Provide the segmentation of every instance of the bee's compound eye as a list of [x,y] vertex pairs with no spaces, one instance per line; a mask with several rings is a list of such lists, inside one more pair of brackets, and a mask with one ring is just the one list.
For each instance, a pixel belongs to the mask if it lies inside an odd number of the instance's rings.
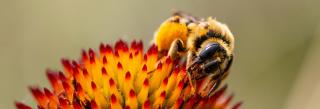
[[216,53],[220,48],[219,44],[217,43],[211,43],[207,44],[205,48],[200,52],[199,56],[202,60],[203,59],[209,58],[215,54],[213,53]]

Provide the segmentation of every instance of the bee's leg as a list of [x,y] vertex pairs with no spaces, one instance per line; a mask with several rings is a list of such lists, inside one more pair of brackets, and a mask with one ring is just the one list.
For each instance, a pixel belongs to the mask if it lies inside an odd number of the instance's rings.
[[190,51],[190,49],[187,54],[187,63],[186,64],[187,68],[189,68],[193,62],[193,61],[196,57],[196,53],[194,51]]
[[220,86],[221,82],[221,80],[217,80],[213,86],[212,86],[207,95],[207,97],[210,97],[213,92]]
[[179,53],[184,52],[186,48],[185,49],[184,44],[182,40],[180,39],[175,39],[171,44],[171,45],[168,52],[168,56],[169,56],[174,59],[178,58],[179,57]]
[[192,78],[191,74],[188,72],[187,74],[190,86],[191,86],[191,95],[195,94],[196,90],[196,81],[193,79]]
[[193,72],[189,70],[189,68],[192,62],[196,56],[195,52],[193,51],[188,51],[187,56],[187,61],[186,65],[188,70],[186,71],[188,71],[187,74],[189,82],[189,83],[191,87],[192,94],[196,93],[195,92],[196,85],[196,81],[193,79],[192,78],[191,73],[193,73]]
[[220,71],[222,71],[219,65],[218,66],[217,69],[218,67],[218,73],[219,71],[218,75],[213,77],[212,79],[216,81],[215,82],[214,84],[210,89],[207,95],[208,98],[218,87],[219,87],[222,80],[221,81],[223,74],[221,73],[224,73]]
[[209,97],[219,86],[220,85],[223,74],[223,72],[220,66],[221,61],[220,58],[215,58],[217,59],[212,60],[209,62],[205,64],[204,64],[203,68],[203,72],[206,74],[208,74],[212,75],[210,82],[209,82],[207,87],[201,93],[205,94],[203,95]]
[[222,77],[221,77],[223,81],[228,75],[229,73],[229,70],[233,62],[233,55],[231,55],[229,60],[228,61],[228,62],[224,70]]

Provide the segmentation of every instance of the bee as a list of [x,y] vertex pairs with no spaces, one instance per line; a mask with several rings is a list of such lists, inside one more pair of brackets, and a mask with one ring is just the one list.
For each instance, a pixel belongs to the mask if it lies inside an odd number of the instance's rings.
[[[234,41],[234,37],[228,27],[224,24],[219,22],[211,17],[207,18],[208,19],[199,18],[186,14],[182,12],[176,12],[170,18],[163,22],[157,31],[154,36],[155,41],[154,41],[157,46],[159,51],[163,53],[167,53],[171,58],[176,59],[183,57],[187,57],[186,62],[188,78],[193,91],[203,97],[209,96],[218,88],[221,83],[229,73],[230,66],[232,65],[233,57]],[[198,82],[202,81],[201,85],[197,86]]]

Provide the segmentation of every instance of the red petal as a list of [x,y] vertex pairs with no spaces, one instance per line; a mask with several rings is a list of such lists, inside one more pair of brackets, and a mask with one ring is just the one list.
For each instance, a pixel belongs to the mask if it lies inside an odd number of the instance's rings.
[[17,109],[32,109],[30,106],[26,105],[23,103],[19,102],[15,102],[15,105]]

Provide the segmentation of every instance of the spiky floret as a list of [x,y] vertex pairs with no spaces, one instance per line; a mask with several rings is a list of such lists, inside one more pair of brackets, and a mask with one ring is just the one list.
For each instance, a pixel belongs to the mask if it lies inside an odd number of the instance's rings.
[[[143,52],[143,45],[141,41],[133,41],[129,47],[126,42],[120,40],[112,47],[109,45],[101,44],[98,53],[91,49],[87,51],[82,51],[82,56],[80,61],[73,61],[65,59],[62,59],[62,64],[64,68],[64,72],[60,71],[47,70],[47,76],[51,85],[52,89],[50,90],[46,88],[42,89],[38,87],[30,87],[30,90],[36,101],[39,109],[98,109],[105,108],[118,109],[123,108],[130,109],[141,108],[145,109],[156,108],[170,108],[174,109],[183,108],[206,108],[219,109],[238,108],[241,104],[240,102],[232,107],[229,104],[233,96],[224,97],[223,94],[226,88],[222,88],[209,98],[202,98],[196,95],[190,95],[190,85],[189,87],[186,77],[185,65],[178,64],[169,57],[158,57],[158,51],[157,46],[152,45],[146,53]],[[31,107],[17,101],[15,106],[19,109],[31,109]]]

